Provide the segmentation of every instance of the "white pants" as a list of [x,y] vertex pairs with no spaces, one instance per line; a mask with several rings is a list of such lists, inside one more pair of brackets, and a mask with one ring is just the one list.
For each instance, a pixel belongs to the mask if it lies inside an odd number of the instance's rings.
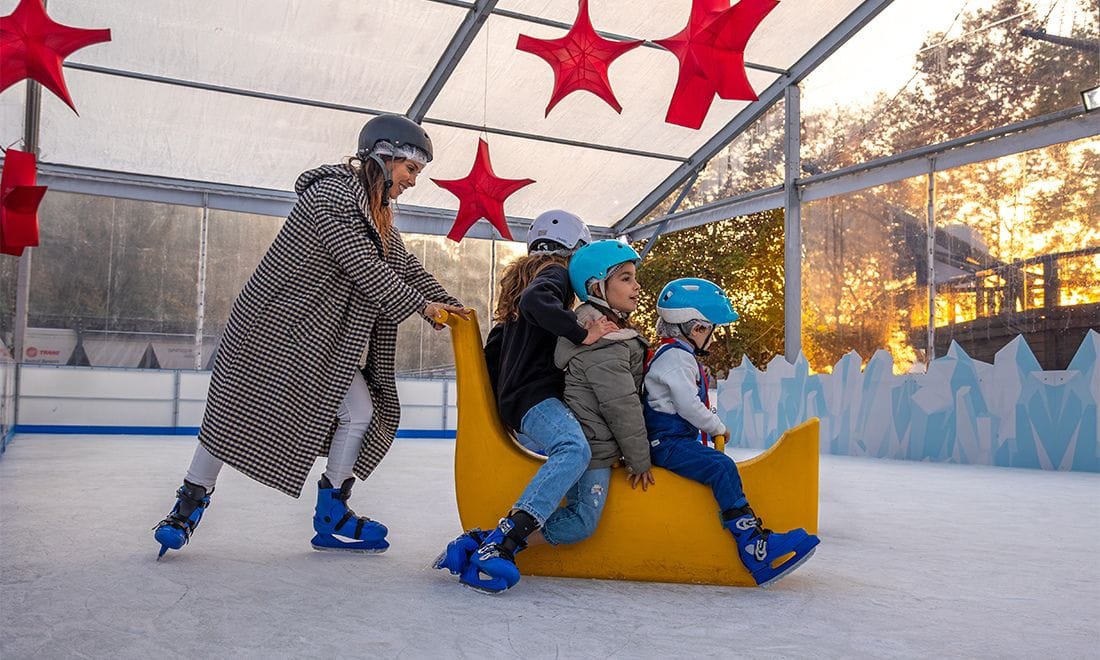
[[[360,371],[356,368],[352,381],[338,412],[338,426],[332,438],[325,475],[334,487],[338,487],[347,479],[353,476],[353,468],[360,451],[365,435],[373,414],[373,405],[367,385]],[[224,463],[199,444],[196,449],[185,478],[189,482],[212,489]]]

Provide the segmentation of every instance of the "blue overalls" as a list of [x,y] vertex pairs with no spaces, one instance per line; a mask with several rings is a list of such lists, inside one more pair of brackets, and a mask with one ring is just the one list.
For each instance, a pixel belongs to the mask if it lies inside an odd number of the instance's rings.
[[[721,511],[743,507],[747,505],[740,477],[734,461],[724,453],[702,444],[699,439],[700,430],[678,414],[658,411],[651,407],[647,395],[643,401],[643,410],[651,446],[651,459],[653,464],[708,486],[712,489]],[[655,361],[669,351],[679,349],[695,355],[684,343],[673,339],[662,344],[647,364],[647,371]],[[706,378],[700,362],[696,359],[699,370],[699,398],[706,405],[708,401]]]

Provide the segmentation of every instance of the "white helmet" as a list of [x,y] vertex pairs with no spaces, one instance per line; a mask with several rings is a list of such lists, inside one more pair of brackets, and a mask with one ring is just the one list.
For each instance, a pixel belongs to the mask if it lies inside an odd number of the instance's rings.
[[528,231],[527,237],[528,253],[564,251],[572,252],[578,248],[591,242],[592,238],[589,229],[579,217],[562,210],[550,210],[539,215],[532,223]]

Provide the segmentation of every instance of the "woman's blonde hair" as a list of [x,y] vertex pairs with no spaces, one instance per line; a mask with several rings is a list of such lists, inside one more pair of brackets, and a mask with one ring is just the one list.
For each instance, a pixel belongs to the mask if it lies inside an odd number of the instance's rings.
[[[519,316],[518,304],[520,296],[523,291],[540,272],[553,265],[568,267],[568,258],[562,255],[546,253],[536,253],[520,257],[507,266],[502,273],[500,285],[500,291],[493,319],[497,323],[503,323],[518,320]],[[568,307],[572,307],[573,295],[569,295]]]
[[385,181],[385,174],[379,164],[373,158],[360,159],[352,156],[348,161],[349,166],[354,170],[366,192],[369,212],[379,235],[384,253],[388,253],[393,218],[391,206],[382,204],[383,200]]

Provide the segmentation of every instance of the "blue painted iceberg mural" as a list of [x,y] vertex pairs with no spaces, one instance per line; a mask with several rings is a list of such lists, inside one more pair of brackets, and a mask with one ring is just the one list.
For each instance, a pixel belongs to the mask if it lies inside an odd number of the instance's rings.
[[1100,472],[1100,438],[1098,432],[1100,389],[1100,334],[1090,329],[1066,371],[1043,371],[1021,335],[996,353],[993,365],[972,359],[954,342],[945,356],[932,361],[926,373],[893,375],[893,357],[884,349],[876,352],[861,371],[862,358],[854,352],[843,356],[830,374],[809,374],[808,364],[802,355],[793,365],[778,356],[761,372],[745,359],[718,386],[718,411],[730,431],[730,446],[762,449],[771,446],[785,430],[811,417],[820,417],[821,451],[834,454],[1062,470]]

